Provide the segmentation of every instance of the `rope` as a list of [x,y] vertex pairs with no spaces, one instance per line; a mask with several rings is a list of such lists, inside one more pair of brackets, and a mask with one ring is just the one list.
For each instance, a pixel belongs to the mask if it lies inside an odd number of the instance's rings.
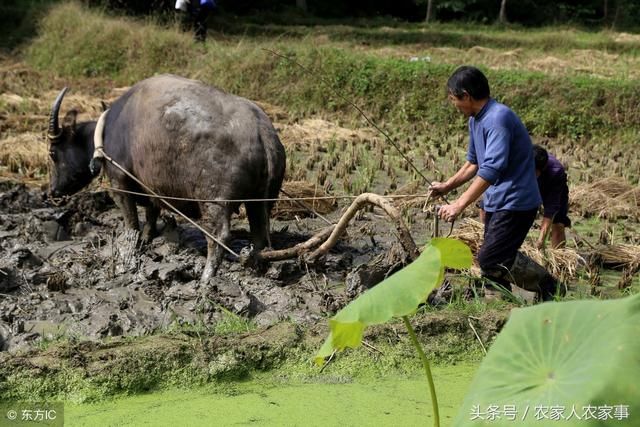
[[[151,194],[138,192],[116,188],[101,184],[100,187],[106,190],[153,198],[159,198],[168,200],[172,200],[205,203],[234,203],[257,202],[279,201],[284,200],[279,198],[249,199],[205,199],[185,198],[159,195],[155,193]],[[309,201],[331,199],[355,199],[360,196],[350,195],[322,196],[314,197],[291,197],[283,192],[287,196],[286,200],[297,201]],[[379,197],[392,199],[399,198],[409,198],[428,197],[429,193],[425,194],[414,194],[392,195],[382,195]]]
[[[190,218],[189,218],[162,197],[157,194],[114,160],[104,152],[103,148],[98,148],[99,153],[111,163],[132,179],[152,195],[157,198],[166,205],[173,211],[184,218],[228,252],[238,258],[240,256],[218,239]],[[149,196],[149,193],[144,195]]]

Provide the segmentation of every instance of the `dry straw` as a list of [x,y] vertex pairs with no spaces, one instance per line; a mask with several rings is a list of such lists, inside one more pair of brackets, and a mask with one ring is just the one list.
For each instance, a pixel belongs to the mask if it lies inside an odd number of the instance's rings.
[[[287,200],[285,196],[280,196],[281,198],[277,202],[273,210],[273,217],[282,220],[286,220],[309,216],[313,213],[303,205],[306,205],[314,211],[320,214],[326,214],[332,212],[336,209],[337,205],[336,199],[332,198],[326,199],[320,199],[303,201],[302,203],[291,200]],[[312,183],[304,181],[292,181],[283,183],[283,188],[284,192],[293,198],[311,198],[324,197],[328,196],[320,187]]]
[[640,264],[640,246],[628,244],[617,244],[613,245],[602,245],[597,247],[596,251],[600,256],[604,264],[617,268],[627,268],[633,265]]
[[47,153],[47,147],[43,135],[38,133],[23,133],[17,136],[13,136],[0,140],[0,164],[8,169],[9,172],[18,174],[32,178],[46,173],[48,160]]
[[305,146],[316,144],[316,143],[326,145],[326,141],[334,140],[338,142],[344,141],[354,143],[367,140],[377,140],[377,136],[374,130],[368,128],[360,129],[351,129],[342,127],[328,121],[320,119],[305,119],[300,122],[289,125],[285,124],[280,125],[280,138],[285,146],[296,146],[300,145]]
[[638,197],[640,194],[640,188],[635,188],[622,179],[613,177],[600,180],[593,183],[579,186],[572,188],[570,192],[570,203],[571,209],[578,212],[584,217],[594,216],[601,218],[605,218],[614,219],[624,217],[638,217]]

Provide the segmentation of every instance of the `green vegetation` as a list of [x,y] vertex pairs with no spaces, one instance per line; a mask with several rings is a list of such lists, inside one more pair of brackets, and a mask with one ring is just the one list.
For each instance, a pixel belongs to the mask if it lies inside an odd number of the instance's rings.
[[[308,359],[321,343],[318,331],[304,331],[292,324],[285,322],[270,328],[247,333],[216,335],[203,331],[198,334],[188,331],[108,340],[102,343],[69,340],[52,343],[45,349],[34,349],[16,355],[0,354],[0,401],[35,400],[54,399],[80,403],[101,401],[119,396],[205,386],[222,391],[235,383],[265,377],[278,382],[308,383],[370,381],[386,378],[415,378],[419,373],[419,361],[400,323],[371,328],[364,338],[368,346],[348,351],[348,356],[336,358],[324,371],[316,367]],[[427,355],[437,365],[476,365],[482,358],[482,349],[468,325],[468,316],[453,312],[416,315],[417,332]],[[490,342],[508,314],[489,311],[478,317],[476,328],[486,345]]]
[[51,5],[56,0],[4,0],[0,5],[0,50],[14,48],[34,35],[38,21],[45,15]]
[[[263,426],[325,426],[338,425],[378,426],[382,424],[407,425],[429,424],[431,416],[424,411],[425,399],[409,400],[405,396],[420,396],[425,384],[420,378],[392,375],[376,379],[352,379],[326,374],[312,381],[299,381],[287,378],[275,378],[268,374],[254,377],[250,381],[186,390],[171,390],[122,398],[93,404],[65,404],[65,426],[207,425],[226,425],[255,424]],[[475,365],[435,366],[433,372],[436,383],[441,385],[441,395],[445,403],[441,406],[443,419],[448,425],[455,415],[473,376]]]
[[461,269],[470,267],[472,259],[471,250],[458,240],[434,238],[415,261],[366,292],[337,313],[329,322],[331,330],[329,336],[316,356],[316,363],[321,364],[336,351],[343,350],[348,347],[353,348],[361,345],[364,329],[369,325],[385,323],[393,317],[401,317],[414,347],[420,358],[428,381],[433,412],[434,426],[438,427],[440,423],[439,408],[430,365],[407,316],[415,312],[420,304],[424,302],[431,291],[443,281],[445,267]]
[[[640,40],[617,42],[614,35],[604,32],[594,34],[553,30],[521,31],[480,28],[464,30],[447,25],[430,27],[428,31],[413,25],[388,31],[383,28],[363,29],[368,32],[360,38],[342,27],[281,29],[281,36],[275,43],[272,37],[221,36],[203,45],[194,45],[189,35],[173,29],[124,18],[116,19],[71,3],[55,7],[42,23],[39,36],[29,48],[26,59],[41,70],[53,70],[61,76],[75,77],[98,76],[113,79],[119,84],[129,84],[156,73],[169,72],[195,77],[244,96],[286,106],[294,114],[339,114],[343,120],[361,121],[356,111],[343,101],[332,96],[318,78],[323,77],[329,82],[332,90],[340,92],[361,106],[378,122],[392,124],[397,135],[426,133],[436,139],[463,125],[456,113],[445,105],[444,85],[449,75],[460,62],[459,49],[482,45],[480,55],[468,55],[486,69],[495,95],[518,112],[534,135],[567,139],[604,138],[630,142],[638,138],[636,123],[640,120],[638,80],[625,78],[632,72],[640,46]],[[590,55],[596,63],[592,73],[578,65],[573,69],[568,63],[569,56],[585,49],[606,50],[622,57],[606,58]],[[552,55],[562,63],[563,72],[550,74],[527,68],[528,55]],[[268,54],[263,48],[270,48],[291,56],[318,72],[310,76],[286,60]],[[537,46],[516,62],[511,61],[507,52],[485,52],[493,47],[516,49],[529,44]],[[416,35],[413,44],[394,39],[395,33]],[[611,78],[597,74],[617,63],[621,64]],[[398,50],[390,55],[379,47],[383,40],[386,46],[397,45]],[[430,60],[409,61],[409,56],[422,57],[428,55]],[[448,55],[442,45],[457,46]],[[509,67],[500,67],[500,57]],[[525,55],[514,50],[513,57]],[[537,69],[545,71],[542,63]],[[366,47],[359,46],[366,39]]]
[[[561,416],[554,419],[566,425],[601,426],[617,420],[627,423],[630,415],[640,410],[640,389],[637,381],[640,376],[640,367],[637,362],[640,345],[639,335],[640,295],[611,301],[577,301],[545,304],[524,309],[515,310],[484,360],[456,419],[455,426],[509,425],[513,422],[505,416],[492,420],[485,415],[490,404],[501,409],[510,404],[519,412],[517,420],[553,420],[548,409],[542,416],[534,407],[561,408]],[[596,413],[601,413],[600,407],[611,406],[611,413],[602,417],[585,417],[585,408],[591,406]],[[617,418],[614,414],[622,415],[623,409],[614,409],[625,406],[626,418]],[[578,416],[569,417],[573,408]],[[526,419],[525,408],[531,411]],[[474,413],[485,414],[474,418]]]

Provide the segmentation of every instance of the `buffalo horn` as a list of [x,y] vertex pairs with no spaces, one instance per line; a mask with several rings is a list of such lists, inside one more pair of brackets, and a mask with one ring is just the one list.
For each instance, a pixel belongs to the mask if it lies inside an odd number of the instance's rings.
[[52,143],[59,138],[61,133],[58,122],[58,116],[61,104],[64,96],[68,89],[69,88],[65,87],[61,91],[56,98],[52,106],[52,109],[49,121],[48,138]]

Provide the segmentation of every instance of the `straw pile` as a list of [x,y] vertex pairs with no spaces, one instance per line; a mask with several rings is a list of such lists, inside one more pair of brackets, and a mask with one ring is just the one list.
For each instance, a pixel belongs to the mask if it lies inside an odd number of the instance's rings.
[[549,247],[542,250],[538,249],[527,242],[525,242],[521,248],[521,252],[528,256],[541,265],[542,265],[553,275],[563,282],[576,277],[578,268],[586,264],[586,260],[574,250],[566,247],[554,249]]
[[283,144],[288,147],[306,146],[318,143],[322,143],[334,139],[339,142],[343,141],[355,143],[360,141],[377,139],[377,135],[374,130],[368,128],[358,129],[351,129],[342,127],[328,121],[320,119],[304,119],[299,123],[289,124],[282,124],[279,133],[280,138]]
[[634,188],[623,180],[619,178],[606,178],[593,183],[576,187],[570,191],[570,204],[571,210],[576,211],[585,217],[594,216],[601,218],[605,218],[614,219],[622,217],[638,217],[638,197],[640,194],[640,189]]
[[603,264],[616,268],[624,269],[634,265],[640,264],[640,246],[628,244],[616,244],[614,245],[602,245],[597,247],[596,250],[597,254],[601,257]]
[[[287,200],[287,196],[281,194],[279,199],[273,209],[272,217],[282,220],[294,219],[297,217],[308,217],[312,215],[310,211],[299,203],[291,200]],[[314,184],[304,181],[292,181],[283,183],[283,191],[293,198],[315,198],[328,196],[321,188]],[[323,198],[314,200],[305,200],[300,201],[319,214],[326,214],[335,210],[337,206],[336,198]]]
[[635,208],[640,209],[640,187],[636,187],[623,193],[616,197],[616,199],[622,202],[626,203],[630,206]]
[[600,180],[588,185],[590,189],[603,191],[610,197],[615,198],[634,188],[621,178],[613,177],[609,177]]
[[14,173],[18,173],[27,177],[33,177],[37,175],[42,175],[46,173],[48,161],[47,146],[46,142],[42,134],[31,132],[9,137],[0,141],[0,165],[7,167],[9,172]]

